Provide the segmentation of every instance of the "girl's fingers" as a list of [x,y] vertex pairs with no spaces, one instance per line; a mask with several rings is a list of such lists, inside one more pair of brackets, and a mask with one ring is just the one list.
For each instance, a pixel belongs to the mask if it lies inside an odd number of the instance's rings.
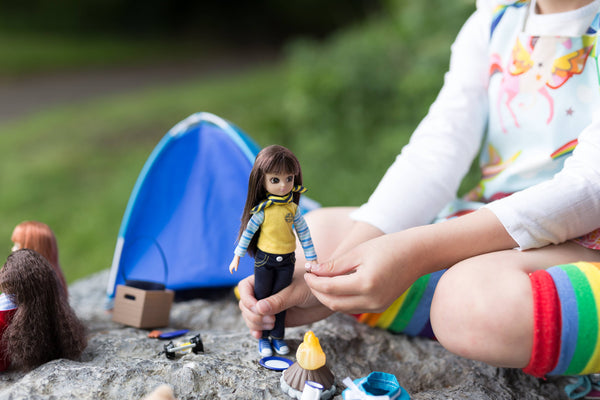
[[366,312],[373,312],[377,310],[370,308],[370,301],[368,296],[333,296],[321,293],[315,293],[315,296],[325,305],[333,311],[354,314],[358,314]]
[[269,330],[273,328],[274,324],[274,317],[269,315],[264,316],[256,313],[246,308],[244,304],[240,300],[239,307],[242,313],[243,318],[248,328],[252,331],[256,331]]
[[318,293],[337,296],[354,296],[362,294],[362,289],[359,276],[355,273],[353,274],[336,276],[332,277],[326,276],[318,276],[308,272],[304,277],[307,284],[315,295]]
[[311,265],[309,271],[314,274],[320,276],[334,276],[343,275],[353,271],[360,265],[360,259],[356,253],[357,252],[350,252],[340,257],[326,262]]
[[257,312],[256,307],[257,300],[254,297],[254,276],[250,276],[239,283],[238,288],[240,296],[239,306],[244,320],[248,328],[249,328],[253,337],[260,338],[262,335],[262,330],[269,330],[273,328],[274,324],[274,317],[270,315],[262,315]]
[[247,309],[254,309],[257,301],[254,296],[254,277],[255,276],[251,275],[238,283],[238,289],[240,297],[240,305],[242,302]]

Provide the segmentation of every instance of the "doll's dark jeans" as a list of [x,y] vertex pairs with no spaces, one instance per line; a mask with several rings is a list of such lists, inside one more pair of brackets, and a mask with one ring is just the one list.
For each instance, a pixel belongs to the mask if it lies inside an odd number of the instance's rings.
[[[289,286],[292,280],[294,271],[295,257],[295,253],[283,254],[270,254],[257,249],[255,256],[255,266],[254,271],[255,281],[254,290],[255,298],[259,300],[270,296]],[[262,336],[264,339],[270,337],[277,339],[283,339],[285,327],[285,310],[275,315],[275,323],[274,328],[270,331],[263,331]]]

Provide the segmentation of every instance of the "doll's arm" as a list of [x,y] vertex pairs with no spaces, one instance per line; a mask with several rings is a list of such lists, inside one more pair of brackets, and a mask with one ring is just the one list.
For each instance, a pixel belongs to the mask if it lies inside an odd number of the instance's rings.
[[317,257],[310,233],[308,226],[305,221],[300,211],[297,209],[294,219],[294,226],[296,230],[299,240],[304,252],[306,260],[312,263],[316,263]]
[[253,215],[249,221],[244,232],[242,234],[239,240],[239,242],[234,252],[234,254],[242,258],[246,253],[251,240],[263,222],[264,220],[264,211],[260,211]]
[[264,220],[264,211],[260,211],[255,214],[253,214],[239,240],[239,242],[234,251],[234,257],[231,262],[229,268],[230,273],[233,273],[234,269],[236,272],[239,265],[240,258],[244,256],[246,253],[251,240],[263,222]]

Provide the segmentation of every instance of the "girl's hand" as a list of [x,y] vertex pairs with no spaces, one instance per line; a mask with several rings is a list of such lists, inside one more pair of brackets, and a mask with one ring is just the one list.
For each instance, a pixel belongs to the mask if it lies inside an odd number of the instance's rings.
[[355,313],[383,311],[397,299],[418,277],[444,268],[448,268],[462,260],[494,251],[515,248],[517,244],[494,214],[485,207],[469,214],[439,223],[418,227],[372,239],[326,262],[311,268],[311,272],[305,275],[306,282],[315,296],[321,303],[335,311]]
[[281,291],[258,302],[254,296],[254,275],[250,276],[241,281],[238,286],[240,297],[239,306],[246,324],[255,338],[260,338],[263,330],[270,330],[274,328],[275,314],[287,309],[286,318],[286,326],[298,326],[314,322],[329,316],[332,312],[320,303],[312,294],[301,276],[305,273],[301,268],[297,268],[292,283]]
[[305,274],[305,280],[315,297],[323,304],[332,310],[349,313],[380,312],[384,310],[406,290],[418,277],[416,265],[413,261],[415,250],[406,245],[411,241],[402,241],[398,234],[379,237],[366,242],[340,256],[325,263],[312,266],[310,273]]

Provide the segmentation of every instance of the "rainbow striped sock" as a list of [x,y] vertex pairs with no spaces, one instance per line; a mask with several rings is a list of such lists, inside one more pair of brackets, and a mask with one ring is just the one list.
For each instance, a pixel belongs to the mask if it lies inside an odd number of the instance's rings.
[[431,274],[421,277],[406,291],[387,309],[382,313],[366,313],[359,315],[358,320],[373,327],[377,327],[388,330],[395,333],[403,333],[413,336],[423,336],[433,338],[429,317],[432,298],[438,282],[445,270],[441,270]]
[[555,266],[546,270],[537,271],[530,275],[534,300],[534,337],[532,355],[528,366],[524,368],[524,372],[540,377],[546,375],[583,375],[600,372],[600,333],[599,326],[600,298],[600,263],[577,262],[577,263]]

